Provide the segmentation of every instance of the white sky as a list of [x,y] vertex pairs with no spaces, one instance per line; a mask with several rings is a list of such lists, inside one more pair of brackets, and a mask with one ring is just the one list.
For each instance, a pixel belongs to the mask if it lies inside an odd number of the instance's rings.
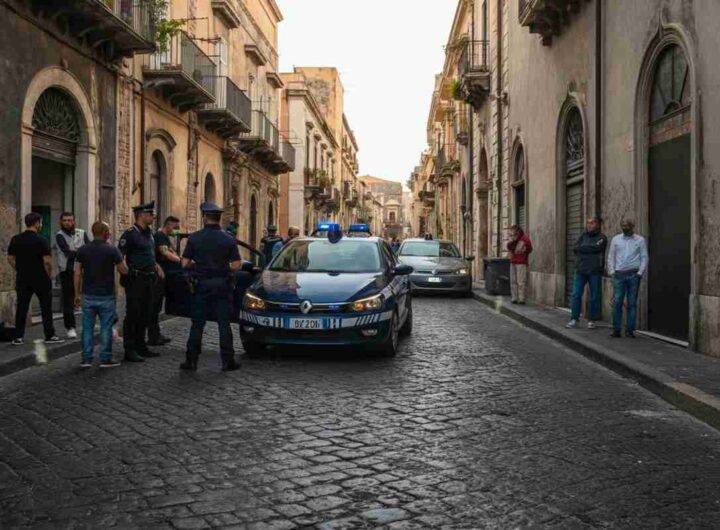
[[340,72],[345,91],[345,112],[359,144],[360,173],[403,182],[408,179],[426,145],[426,124],[434,83],[434,75],[442,70],[444,59],[444,46],[448,37],[458,0],[276,0],[285,17],[279,28],[280,71],[291,71],[294,66],[336,66]]

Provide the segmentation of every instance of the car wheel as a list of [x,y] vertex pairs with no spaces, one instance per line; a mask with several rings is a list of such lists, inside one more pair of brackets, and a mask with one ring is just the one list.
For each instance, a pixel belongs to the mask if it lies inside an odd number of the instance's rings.
[[265,347],[255,342],[249,341],[243,341],[242,344],[246,354],[251,357],[256,357],[261,355],[265,352]]
[[391,319],[389,335],[383,344],[381,350],[382,357],[392,357],[396,356],[398,350],[400,330],[399,321],[399,317],[397,311],[394,311]]
[[408,313],[405,321],[400,331],[401,335],[407,336],[412,333],[413,325],[413,311],[412,302],[410,302],[408,309]]

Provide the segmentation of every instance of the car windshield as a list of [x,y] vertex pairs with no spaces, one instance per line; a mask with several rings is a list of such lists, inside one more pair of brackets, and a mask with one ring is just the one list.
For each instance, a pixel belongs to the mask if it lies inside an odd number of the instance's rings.
[[452,243],[432,241],[407,241],[402,246],[399,253],[400,256],[435,257],[448,257],[459,258],[460,254],[458,248]]
[[286,244],[269,266],[269,271],[294,272],[321,272],[344,273],[377,272],[381,270],[381,263],[377,245],[373,242],[344,240],[333,244],[326,240],[300,240]]

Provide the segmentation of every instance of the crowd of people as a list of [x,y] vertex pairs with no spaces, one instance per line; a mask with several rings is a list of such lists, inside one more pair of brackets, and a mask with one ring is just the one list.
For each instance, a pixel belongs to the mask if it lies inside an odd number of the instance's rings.
[[[576,257],[573,289],[571,299],[571,318],[565,327],[569,329],[577,328],[581,317],[583,296],[587,288],[589,292],[586,316],[588,329],[595,329],[601,317],[602,280],[605,269],[612,280],[613,291],[612,306],[612,338],[622,337],[623,309],[627,307],[625,318],[625,337],[634,338],[637,324],[637,302],[641,281],[648,267],[649,259],[645,238],[635,233],[635,223],[629,219],[621,221],[621,232],[614,236],[609,245],[607,238],[601,231],[601,219],[596,216],[587,219],[586,229],[577,240],[573,249]],[[510,238],[507,247],[510,263],[511,303],[516,304],[525,304],[529,257],[533,249],[530,239],[520,226],[515,225],[510,228]]]

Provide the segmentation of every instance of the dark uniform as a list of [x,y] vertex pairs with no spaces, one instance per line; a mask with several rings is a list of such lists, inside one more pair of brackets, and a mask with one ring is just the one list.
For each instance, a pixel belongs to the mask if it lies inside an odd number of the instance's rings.
[[[230,325],[234,284],[229,264],[240,260],[237,243],[232,236],[222,229],[219,224],[209,224],[189,237],[182,257],[194,262],[190,269],[194,284],[192,315],[192,324],[187,344],[186,362],[181,365],[181,369],[196,370],[205,325],[211,314],[216,316],[219,330],[220,348],[223,370],[232,370],[238,367],[234,359],[233,337]],[[217,205],[204,203],[200,206],[203,213],[222,213]]]
[[[160,354],[148,350],[145,339],[147,327],[151,316],[153,297],[153,292],[157,279],[155,249],[155,244],[151,228],[144,229],[136,225],[124,232],[119,241],[119,249],[125,257],[129,271],[129,275],[123,277],[121,283],[125,289],[126,301],[126,312],[123,327],[123,338],[126,361],[140,362],[146,357],[156,357]],[[152,202],[132,208],[135,213],[154,212],[154,200]]]
[[261,241],[261,249],[260,249],[264,256],[264,261],[263,265],[266,266],[269,264],[272,259],[273,255],[273,250],[276,244],[282,241],[282,238],[277,235],[277,227],[274,225],[270,225],[267,232],[273,234],[262,238]]
[[157,262],[163,270],[164,274],[164,279],[159,278],[154,287],[153,307],[148,325],[148,343],[151,345],[161,345],[169,343],[172,340],[163,336],[160,331],[159,319],[159,315],[162,310],[165,294],[165,288],[170,276],[179,275],[182,271],[180,263],[170,261],[161,254],[159,249],[164,246],[172,248],[172,242],[169,236],[161,230],[157,230],[154,235]]

